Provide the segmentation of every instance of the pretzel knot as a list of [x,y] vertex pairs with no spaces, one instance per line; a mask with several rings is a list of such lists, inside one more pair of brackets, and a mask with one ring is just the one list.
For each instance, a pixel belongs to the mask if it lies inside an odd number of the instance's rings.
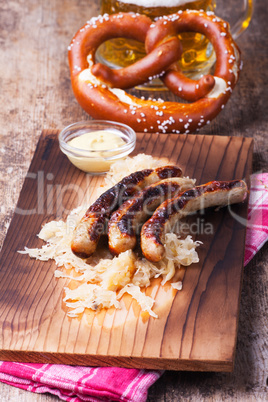
[[[210,12],[189,10],[160,18],[154,23],[146,16],[137,14],[127,13],[100,16],[89,21],[76,33],[69,47],[69,59],[72,87],[78,102],[86,112],[96,119],[105,119],[118,121],[129,125],[136,131],[164,133],[172,132],[179,133],[188,133],[196,131],[217,116],[228,100],[238,79],[240,70],[240,51],[231,36],[228,24]],[[175,63],[180,59],[182,52],[182,47],[177,35],[183,32],[197,32],[206,36],[213,46],[216,56],[214,76],[208,75],[202,77],[197,81],[186,78]],[[95,64],[95,54],[98,47],[106,40],[117,37],[121,37],[138,40],[145,43],[146,56],[137,62],[125,68],[113,70],[99,63]],[[167,102],[160,99],[141,99],[125,92],[124,89],[130,88],[143,83],[156,77],[161,78],[164,83],[174,94],[191,103]]]

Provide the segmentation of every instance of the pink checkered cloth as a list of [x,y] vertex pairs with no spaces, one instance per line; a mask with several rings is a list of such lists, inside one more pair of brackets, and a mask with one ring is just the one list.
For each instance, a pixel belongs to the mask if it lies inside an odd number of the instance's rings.
[[95,368],[91,367],[60,365],[5,362],[1,362],[0,367],[0,381],[35,393],[50,393],[56,395],[62,400],[72,402],[78,402],[87,401],[91,402],[110,401],[126,401],[141,402],[146,401],[148,389],[161,375],[161,371],[155,371],[109,367],[99,367]]
[[[94,368],[90,367],[59,365],[6,362],[0,362],[0,381],[35,393],[43,393],[47,392],[56,395],[61,399],[67,401],[74,402],[91,401],[89,402],[110,401],[125,401],[142,402],[146,401],[149,387],[161,376],[161,371],[117,368],[111,367]],[[256,174],[251,177],[251,190],[249,203],[248,220],[248,226],[246,238],[246,247],[244,265],[248,263],[268,239],[268,174]]]
[[248,212],[248,217],[246,238],[245,253],[244,265],[246,266],[253,257],[260,249],[264,245],[268,238],[268,173],[263,173],[261,174],[255,174],[251,176],[251,187]]

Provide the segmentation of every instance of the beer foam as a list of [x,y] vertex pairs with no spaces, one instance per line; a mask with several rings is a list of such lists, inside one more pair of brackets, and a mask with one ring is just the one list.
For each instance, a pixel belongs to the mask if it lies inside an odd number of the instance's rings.
[[127,4],[135,4],[136,6],[140,6],[146,8],[164,7],[168,8],[169,7],[178,7],[195,1],[197,0],[165,0],[164,4],[163,5],[163,0],[119,0],[119,2]]

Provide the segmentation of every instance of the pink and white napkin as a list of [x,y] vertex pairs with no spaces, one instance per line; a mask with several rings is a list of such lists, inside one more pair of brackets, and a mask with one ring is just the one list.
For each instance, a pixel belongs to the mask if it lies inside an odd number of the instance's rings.
[[248,217],[246,238],[245,253],[244,266],[246,266],[249,262],[260,249],[264,245],[268,238],[268,173],[263,173],[259,174],[255,174],[251,176],[251,183],[250,196],[248,210]]

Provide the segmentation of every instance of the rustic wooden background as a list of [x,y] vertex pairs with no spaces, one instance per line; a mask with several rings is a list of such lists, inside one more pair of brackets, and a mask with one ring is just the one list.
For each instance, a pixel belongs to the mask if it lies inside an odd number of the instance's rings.
[[[59,129],[72,122],[88,118],[75,101],[71,90],[67,60],[67,46],[73,35],[88,18],[99,14],[99,0],[69,0],[37,2],[33,0],[6,1],[0,0],[0,121],[1,125],[0,138],[0,166],[1,172],[0,183],[0,241],[3,241],[15,207],[22,184],[42,129]],[[267,400],[267,309],[268,249],[267,244],[245,269],[242,295],[235,369],[232,374],[210,373],[166,372],[158,382],[149,390],[148,402],[168,402],[180,400],[217,401],[238,401]],[[254,18],[249,30],[237,41],[243,53],[244,68],[238,85],[227,106],[210,127],[202,128],[202,133],[207,133],[253,137],[255,142],[253,166],[253,172],[267,171],[267,142],[268,116],[267,112],[268,88],[268,51],[267,42],[268,28],[266,19],[267,5],[265,0],[257,0]],[[55,402],[58,398],[47,394],[43,395],[32,394],[0,383],[0,401]]]

